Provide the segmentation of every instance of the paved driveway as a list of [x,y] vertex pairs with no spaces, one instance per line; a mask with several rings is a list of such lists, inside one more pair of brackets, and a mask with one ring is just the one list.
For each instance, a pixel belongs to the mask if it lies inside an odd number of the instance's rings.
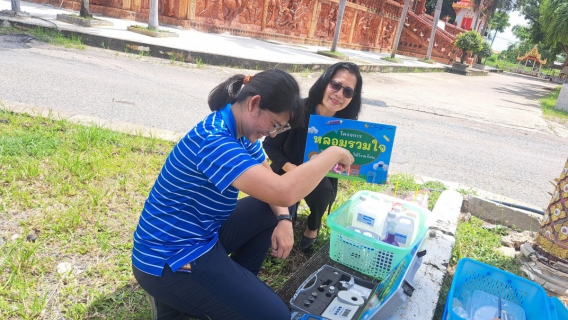
[[[536,79],[511,75],[493,74],[487,77],[467,77],[445,73],[429,74],[392,74],[364,73],[364,107],[360,119],[396,125],[398,127],[390,172],[407,172],[454,182],[491,191],[522,202],[543,207],[547,205],[552,187],[548,182],[559,175],[568,154],[568,135],[565,127],[553,126],[542,119],[537,99],[548,93],[552,84]],[[84,51],[57,47],[32,42],[26,45],[0,46],[0,100],[6,105],[17,103],[48,108],[68,113],[85,115],[182,132],[186,132],[209,112],[206,102],[209,91],[222,80],[235,73],[255,74],[254,70],[237,70],[228,68],[173,64],[167,61],[99,49],[88,48]],[[296,76],[305,95],[318,74],[297,73]]]

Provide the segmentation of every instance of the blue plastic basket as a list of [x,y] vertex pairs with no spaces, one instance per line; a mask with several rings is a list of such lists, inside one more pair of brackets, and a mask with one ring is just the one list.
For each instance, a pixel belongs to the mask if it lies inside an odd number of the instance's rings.
[[475,290],[480,290],[514,303],[520,306],[524,309],[527,320],[555,320],[566,319],[557,317],[563,314],[565,308],[561,308],[549,297],[544,289],[539,284],[505,271],[469,258],[464,258],[459,260],[446,301],[443,319],[450,320],[463,320],[453,310],[452,301],[454,297],[463,300],[468,292],[471,294]]

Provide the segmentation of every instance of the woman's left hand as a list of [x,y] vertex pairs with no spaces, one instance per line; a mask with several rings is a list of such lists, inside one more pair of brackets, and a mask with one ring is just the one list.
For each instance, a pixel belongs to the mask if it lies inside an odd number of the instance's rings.
[[292,221],[288,220],[282,220],[278,222],[278,223],[273,232],[271,240],[272,244],[272,255],[277,258],[286,259],[290,253],[293,247],[294,243],[294,239]]

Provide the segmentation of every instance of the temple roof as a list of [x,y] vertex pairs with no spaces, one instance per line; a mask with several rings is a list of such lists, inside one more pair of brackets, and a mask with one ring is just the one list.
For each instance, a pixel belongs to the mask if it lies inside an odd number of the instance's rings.
[[523,57],[517,56],[517,61],[533,60],[537,62],[542,65],[546,65],[547,61],[547,59],[542,60],[541,55],[538,51],[537,45],[535,45],[532,50],[525,54]]
[[[461,0],[457,2],[452,4],[452,8],[474,8],[475,6],[475,4],[473,0]],[[493,0],[487,0],[483,1],[482,9],[485,10],[493,3]]]
[[469,0],[461,0],[457,2],[452,4],[452,7],[455,8],[473,8],[474,6],[474,2]]

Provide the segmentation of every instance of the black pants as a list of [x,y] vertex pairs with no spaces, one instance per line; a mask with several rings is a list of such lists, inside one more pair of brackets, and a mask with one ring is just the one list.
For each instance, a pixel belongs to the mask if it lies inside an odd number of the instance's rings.
[[150,275],[133,267],[133,273],[138,282],[158,303],[158,319],[175,319],[181,314],[186,314],[192,317],[202,319],[290,319],[290,312],[285,303],[277,296],[275,292],[256,276],[260,269],[271,244],[271,237],[277,222],[269,205],[251,197],[239,200],[235,210],[219,230],[219,240],[212,249],[191,263],[191,272],[174,272],[166,265],[161,277]]
[[337,187],[337,178],[324,177],[322,180],[314,190],[304,198],[306,203],[310,209],[310,213],[307,220],[307,225],[310,230],[316,230],[320,228],[322,218],[328,208],[333,202],[335,200]]

